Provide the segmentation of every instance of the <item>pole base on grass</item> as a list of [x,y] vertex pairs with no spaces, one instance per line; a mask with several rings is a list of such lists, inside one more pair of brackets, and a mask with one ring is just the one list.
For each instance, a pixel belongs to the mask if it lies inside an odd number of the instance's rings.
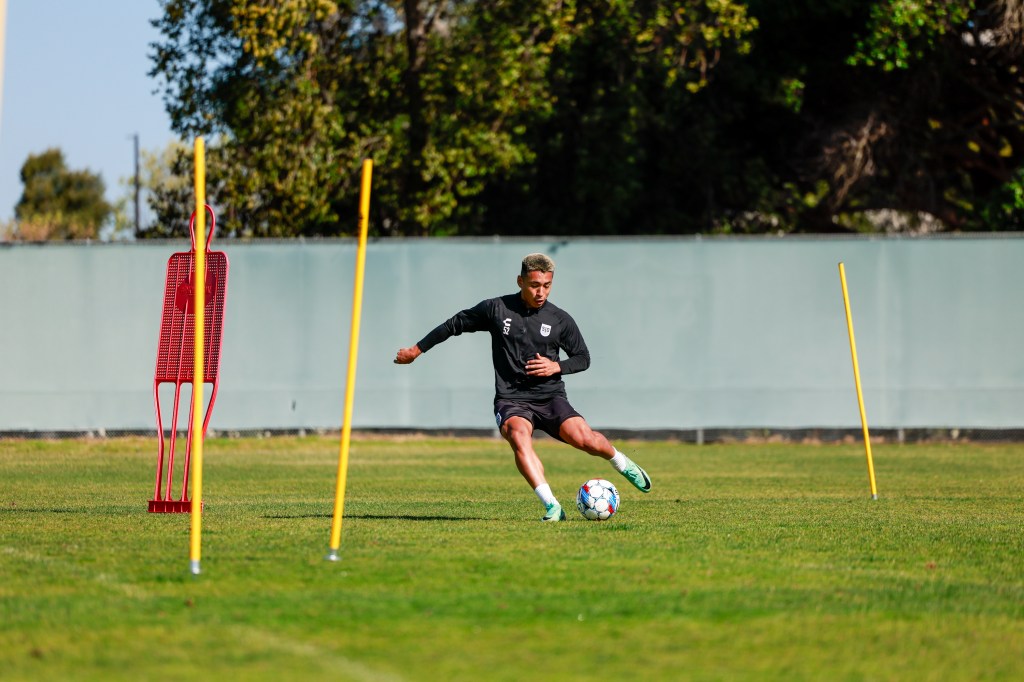
[[149,513],[191,513],[191,500],[163,500],[155,499],[149,501],[148,506]]
[[872,494],[872,500],[878,500],[878,495],[876,494]]
[[200,564],[200,560],[190,560],[190,571],[192,575],[198,575],[201,573]]
[[329,553],[325,556],[325,560],[329,561],[336,562],[340,561],[340,557],[338,553],[338,550],[334,549],[329,549]]

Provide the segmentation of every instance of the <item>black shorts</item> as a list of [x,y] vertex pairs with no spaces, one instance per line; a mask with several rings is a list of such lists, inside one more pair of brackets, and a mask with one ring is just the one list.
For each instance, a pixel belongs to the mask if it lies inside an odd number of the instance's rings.
[[555,396],[548,401],[537,402],[502,399],[497,399],[494,404],[495,417],[499,430],[508,418],[515,416],[521,417],[531,422],[535,429],[539,428],[557,440],[563,440],[559,434],[560,425],[568,419],[574,417],[582,417],[563,396]]

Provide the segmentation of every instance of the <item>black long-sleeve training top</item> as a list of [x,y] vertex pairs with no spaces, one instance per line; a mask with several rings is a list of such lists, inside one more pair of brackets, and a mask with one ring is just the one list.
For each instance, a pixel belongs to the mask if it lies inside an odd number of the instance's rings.
[[[461,311],[428,333],[417,345],[424,352],[453,336],[468,332],[489,331],[491,338],[492,361],[494,366],[496,399],[544,401],[554,396],[566,396],[562,375],[581,372],[590,366],[590,354],[576,323],[568,313],[548,301],[539,309],[530,308],[518,293],[482,301],[473,307]],[[527,376],[525,366],[527,361],[537,354],[560,363],[561,373],[547,377]],[[568,357],[560,360],[559,349],[564,350]]]

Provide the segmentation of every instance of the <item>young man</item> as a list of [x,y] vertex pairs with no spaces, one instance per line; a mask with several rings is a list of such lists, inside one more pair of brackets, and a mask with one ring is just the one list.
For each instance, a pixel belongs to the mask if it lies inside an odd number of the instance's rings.
[[[475,306],[460,312],[431,331],[414,346],[398,350],[394,363],[409,364],[436,345],[463,332],[486,331],[490,333],[496,392],[494,404],[495,415],[501,433],[513,448],[517,467],[546,508],[542,521],[555,522],[565,520],[565,513],[546,481],[543,464],[533,448],[532,435],[535,427],[578,449],[606,460],[643,493],[650,492],[651,482],[646,472],[613,446],[604,435],[592,429],[568,401],[561,376],[586,370],[590,363],[589,351],[576,324],[570,315],[548,301],[555,265],[547,255],[535,253],[524,257],[517,281],[520,292],[482,301]],[[560,360],[559,349],[564,350],[568,357]]]

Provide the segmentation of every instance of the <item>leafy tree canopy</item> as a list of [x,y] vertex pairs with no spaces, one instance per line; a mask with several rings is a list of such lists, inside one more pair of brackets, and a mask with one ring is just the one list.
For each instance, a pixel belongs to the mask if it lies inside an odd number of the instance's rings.
[[62,152],[58,149],[49,149],[39,154],[30,154],[22,167],[20,175],[24,186],[23,193],[15,208],[16,224],[13,238],[37,240],[48,239],[79,239],[96,238],[102,225],[111,215],[112,207],[104,198],[105,187],[101,177],[87,170],[74,171],[67,168]]
[[[1024,191],[1024,8],[1018,0],[675,0],[442,0],[278,0],[165,0],[151,59],[176,131],[184,137],[211,135],[209,174],[239,236],[349,235],[354,229],[360,160],[375,159],[373,226],[381,233],[394,235],[573,234],[878,230],[880,217],[893,213],[955,229],[1021,229]],[[154,199],[170,207],[176,202],[170,191]]]

